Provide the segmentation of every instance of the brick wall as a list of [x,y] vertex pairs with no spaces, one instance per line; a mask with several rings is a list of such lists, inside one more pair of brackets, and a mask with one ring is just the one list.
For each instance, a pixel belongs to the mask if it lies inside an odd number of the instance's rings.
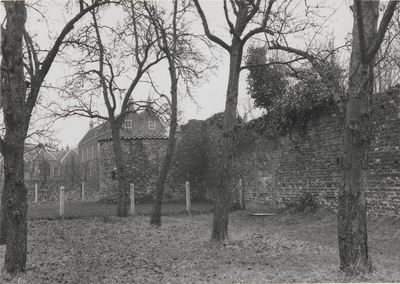
[[[334,110],[326,112],[318,118],[313,118],[304,126],[294,125],[284,136],[273,136],[267,131],[261,134],[244,124],[236,129],[236,146],[232,154],[233,158],[230,186],[233,190],[241,178],[245,191],[245,208],[257,210],[288,206],[299,201],[305,194],[310,193],[317,202],[333,208],[337,207],[337,193],[341,180],[340,159],[341,155],[343,124],[343,115]],[[400,168],[399,164],[400,152],[400,116],[399,89],[373,95],[373,110],[371,119],[374,125],[369,158],[369,169],[367,173],[367,209],[370,214],[389,215],[399,216],[400,196]],[[175,152],[165,189],[164,200],[184,201],[185,197],[185,180],[190,182],[193,199],[213,199],[218,182],[217,177],[219,146],[222,136],[220,118],[213,117],[204,121],[192,120],[182,126],[178,136]],[[138,198],[144,202],[151,201],[160,164],[165,152],[167,140],[148,139],[132,140],[123,140],[123,147],[128,160],[127,164],[130,169],[130,182],[134,183]],[[111,141],[102,141],[101,145],[102,153],[100,191],[106,196],[116,195],[116,181],[111,179],[111,172],[114,167]],[[237,201],[238,191],[234,191],[231,202]]]
[[380,215],[384,214],[400,216],[400,167],[399,163],[400,157],[400,94],[399,89],[393,89],[392,91],[376,94],[373,99],[374,106],[372,118],[374,128],[373,131],[373,139],[369,151],[369,169],[367,175],[367,187],[368,209],[372,212]]
[[[233,153],[233,162],[231,174],[231,186],[232,190],[242,178],[245,191],[245,206],[249,209],[259,210],[286,206],[299,201],[299,199],[309,192],[317,202],[333,208],[337,207],[337,194],[341,179],[340,162],[344,121],[343,114],[333,110],[326,112],[318,118],[313,118],[304,126],[294,125],[284,136],[273,136],[267,131],[262,134],[257,133],[246,125],[239,126],[236,133],[236,147]],[[367,173],[367,208],[370,214],[389,215],[399,216],[400,174],[399,160],[400,156],[400,115],[399,92],[398,88],[384,93],[374,94],[373,99],[373,110],[371,119],[374,125],[369,158],[369,169]],[[206,145],[202,148],[197,148],[205,158],[200,161],[197,167],[203,169],[197,180],[198,185],[204,186],[204,193],[208,199],[212,199],[218,183],[217,176],[219,150],[218,146],[222,137],[220,120],[214,118],[210,118],[203,122],[196,122],[204,128],[196,134],[206,135],[197,139]],[[194,127],[185,129],[185,131],[197,131]],[[232,197],[234,203],[238,195]]]
[[[245,201],[247,208],[259,209],[278,206],[283,207],[296,202],[307,193],[311,193],[314,199],[333,208],[337,207],[337,190],[341,181],[340,161],[342,144],[343,118],[339,113],[331,111],[316,119],[309,121],[305,128],[293,127],[286,135],[278,137],[272,137],[267,134],[259,135],[253,132],[254,142],[247,145],[238,146],[236,162],[236,170],[238,177],[243,178],[245,189]],[[399,95],[398,88],[384,93],[375,94],[373,98],[373,110],[371,119],[374,125],[369,158],[369,169],[367,173],[367,209],[370,214],[389,215],[400,216],[399,208],[400,204],[400,168],[399,164],[400,152],[400,128]],[[252,133],[250,129],[241,129],[241,131]]]

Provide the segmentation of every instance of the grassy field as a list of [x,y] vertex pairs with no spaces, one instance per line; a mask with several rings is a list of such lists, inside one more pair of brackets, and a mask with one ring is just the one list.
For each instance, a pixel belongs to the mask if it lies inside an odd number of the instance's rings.
[[[229,225],[230,240],[224,243],[209,242],[213,217],[212,213],[194,214],[190,216],[175,208],[174,213],[163,217],[161,227],[149,226],[149,217],[146,213],[126,218],[118,218],[106,214],[92,218],[55,220],[33,220],[29,222],[28,261],[27,275],[11,280],[8,275],[0,275],[0,283],[196,283],[277,283],[302,282],[400,282],[400,219],[384,218],[368,219],[370,253],[374,266],[374,272],[364,276],[348,277],[339,271],[338,264],[336,213],[328,211],[319,211],[302,215],[282,213],[272,216],[250,216],[249,211],[236,211],[231,214]],[[32,207],[30,213],[39,214],[40,209]]]
[[[64,208],[64,213],[65,219],[78,218],[83,218],[116,215],[117,204],[109,204],[97,202],[72,202],[70,203],[66,202]],[[30,203],[28,207],[28,220],[45,219],[60,219],[60,214],[59,216],[60,208],[58,203]],[[186,205],[183,203],[164,203],[162,206],[162,214],[172,214],[184,212],[186,211]],[[207,202],[195,202],[190,205],[193,212],[198,213],[210,212],[214,204]],[[151,214],[151,204],[135,204],[135,212],[138,214]],[[130,205],[128,205],[128,210],[130,213]]]

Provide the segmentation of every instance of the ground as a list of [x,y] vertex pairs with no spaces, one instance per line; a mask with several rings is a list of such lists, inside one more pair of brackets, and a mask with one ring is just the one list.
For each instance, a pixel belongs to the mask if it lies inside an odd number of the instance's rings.
[[[400,219],[385,217],[368,219],[370,252],[374,266],[374,272],[364,276],[348,277],[338,270],[337,229],[337,217],[334,212],[321,210],[300,215],[282,212],[274,216],[250,216],[250,211],[237,211],[231,213],[229,227],[230,240],[223,243],[209,242],[213,216],[206,204],[199,207],[193,206],[194,214],[188,216],[184,211],[184,205],[165,205],[175,209],[162,218],[162,227],[149,226],[149,216],[144,206],[140,214],[126,218],[119,218],[105,213],[113,207],[102,208],[103,216],[85,218],[80,214],[82,218],[57,220],[40,219],[40,205],[31,208],[30,215],[37,217],[29,221],[28,260],[28,270],[26,275],[11,280],[8,274],[0,276],[0,282],[21,283],[224,283],[353,282],[400,282],[400,272],[398,268],[400,261]],[[0,253],[2,263],[4,249]]]

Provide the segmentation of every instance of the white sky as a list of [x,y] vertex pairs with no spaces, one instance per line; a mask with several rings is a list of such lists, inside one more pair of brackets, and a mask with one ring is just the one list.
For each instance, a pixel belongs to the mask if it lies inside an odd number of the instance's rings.
[[[183,116],[184,122],[190,119],[205,119],[216,113],[224,110],[226,87],[227,89],[228,70],[227,53],[223,51],[225,58],[225,64],[221,63],[216,75],[210,75],[208,82],[204,82],[201,87],[192,90],[199,107],[188,99],[179,102],[181,108],[184,112]],[[89,128],[90,119],[79,117],[72,117],[67,119],[58,121],[55,126],[59,131],[57,136],[61,142],[60,147],[69,145],[71,147],[77,146],[80,140],[85,134]],[[332,30],[336,36],[335,45],[339,45],[346,34],[351,31],[352,23],[352,19],[349,8],[349,0],[329,0],[326,2],[338,5],[342,4],[339,8],[338,12],[332,18]],[[210,29],[215,31],[216,34],[223,35],[224,31],[222,27],[226,27],[224,19],[222,5],[222,1],[203,1],[201,3],[207,18],[209,19],[209,23]],[[239,92],[239,103],[246,98],[246,90],[245,81],[246,73],[242,71]],[[59,70],[60,66],[53,65],[49,73]],[[308,0],[308,4],[319,3],[322,1]],[[144,90],[142,99],[146,99],[149,93]],[[158,85],[162,85],[162,81],[158,81]],[[297,0],[302,3],[305,0]],[[239,112],[242,116],[242,112],[239,108]],[[43,23],[37,22],[38,26]],[[164,76],[167,81],[168,76]],[[31,25],[35,25],[34,21]]]

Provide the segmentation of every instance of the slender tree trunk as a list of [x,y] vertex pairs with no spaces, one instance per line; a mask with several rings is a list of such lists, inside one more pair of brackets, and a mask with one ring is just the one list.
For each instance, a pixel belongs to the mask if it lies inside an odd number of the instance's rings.
[[128,217],[127,196],[127,191],[129,187],[128,181],[125,174],[125,161],[122,148],[120,136],[120,126],[117,126],[115,122],[111,123],[112,131],[112,138],[116,167],[116,176],[118,184],[117,201],[117,217]]
[[374,59],[362,59],[361,47],[367,49],[376,33],[377,22],[379,13],[379,3],[375,1],[365,1],[363,6],[364,32],[366,46],[362,47],[359,39],[358,28],[356,19],[353,29],[353,39],[349,80],[349,94],[346,112],[346,120],[344,134],[342,165],[342,184],[339,190],[338,209],[338,235],[340,259],[340,269],[350,274],[371,271],[371,261],[368,254],[365,187],[366,179],[366,172],[368,165],[368,154],[370,143],[372,125],[370,119],[371,112],[374,76],[373,69]]
[[4,139],[0,141],[0,149],[4,159],[4,186],[1,203],[0,244],[6,244],[6,249],[4,267],[6,272],[14,274],[21,272],[25,272],[26,268],[27,236],[27,192],[24,182],[24,145],[27,134],[30,115],[26,115],[25,108],[26,88],[22,62],[23,58],[23,34],[26,17],[26,12],[25,3],[21,1],[22,2],[4,3],[7,10],[7,22],[2,41],[2,48],[3,54],[2,64],[8,71],[2,74],[2,88],[4,121],[6,128]]
[[234,141],[234,128],[236,123],[236,119],[238,98],[238,90],[240,71],[240,66],[242,55],[242,44],[233,38],[232,47],[230,53],[230,63],[228,84],[223,124],[223,136],[219,148],[219,166],[218,179],[219,183],[215,195],[215,203],[213,223],[213,227],[211,237],[211,241],[222,241],[228,238],[229,205],[230,188],[229,187],[233,145]]
[[[154,201],[152,208],[152,211],[150,220],[150,224],[160,226],[161,224],[161,215],[162,201],[165,183],[174,152],[176,142],[175,135],[176,137],[177,119],[177,109],[176,102],[174,103],[174,99],[172,99],[172,108],[173,108],[172,112],[170,129],[166,155],[163,160],[159,175],[157,179],[156,186]],[[175,96],[176,99],[176,93]]]
[[167,48],[167,39],[165,31],[160,31],[163,38],[163,44],[159,44],[164,51],[167,57],[169,64],[169,72],[171,84],[171,116],[169,137],[166,154],[165,154],[156,184],[156,188],[152,212],[150,220],[150,224],[160,226],[161,224],[161,210],[164,187],[174,153],[176,141],[177,117],[177,107],[178,77],[175,63],[176,47],[176,43],[177,39],[176,34],[176,26],[177,0],[174,3],[174,13],[173,30],[174,34],[172,51]]

